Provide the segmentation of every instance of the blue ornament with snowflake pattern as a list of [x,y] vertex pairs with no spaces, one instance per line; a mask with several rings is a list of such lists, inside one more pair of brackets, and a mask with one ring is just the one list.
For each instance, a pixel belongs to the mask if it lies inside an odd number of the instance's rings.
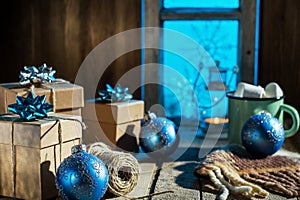
[[150,156],[155,157],[161,158],[163,157],[167,157],[175,151],[178,145],[178,140],[179,140],[178,136],[176,132],[176,125],[170,120],[166,118],[160,117],[156,118],[156,117],[152,118],[142,126],[139,140],[140,142],[141,149]]
[[249,153],[255,157],[260,158],[266,157],[275,153],[281,148],[284,142],[284,129],[281,122],[277,118],[272,116],[271,114],[266,112],[262,112],[251,117],[247,120],[243,127],[241,135],[243,145]]
[[100,159],[93,155],[86,153],[86,145],[77,145],[72,148],[72,154],[63,161],[60,165],[56,173],[56,186],[61,196],[65,200],[98,200],[103,197],[108,187],[108,182],[109,178],[108,171],[104,163]]

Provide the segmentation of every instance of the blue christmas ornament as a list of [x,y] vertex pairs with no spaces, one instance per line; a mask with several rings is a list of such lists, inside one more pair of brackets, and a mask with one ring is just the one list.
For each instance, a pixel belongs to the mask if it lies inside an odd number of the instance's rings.
[[8,105],[8,110],[16,114],[20,115],[21,118],[25,121],[32,121],[32,120],[45,118],[47,117],[47,113],[51,111],[53,107],[50,103],[46,103],[46,97],[45,95],[41,96],[36,96],[31,92],[29,92],[26,98],[19,96],[16,97],[16,102],[17,103]]
[[68,157],[62,162],[57,171],[56,176],[56,185],[58,189],[60,194],[64,200],[98,200],[103,197],[107,189],[109,177],[107,168],[102,161],[95,156],[87,153],[85,145],[77,145],[72,148],[72,155]]
[[140,135],[140,139],[139,139],[142,150],[146,153],[155,153],[153,154],[148,154],[151,155],[163,156],[167,156],[170,154],[174,151],[174,145],[176,144],[177,136],[175,128],[176,127],[174,123],[170,120],[166,118],[158,117],[157,119],[155,115],[153,116],[155,117],[151,117],[149,121],[145,122],[145,123],[142,127]]
[[250,154],[256,157],[260,158],[268,156],[273,154],[280,149],[284,142],[284,131],[283,127],[281,123],[277,118],[273,117],[270,113],[263,112],[253,116],[244,124],[241,135],[243,145]]

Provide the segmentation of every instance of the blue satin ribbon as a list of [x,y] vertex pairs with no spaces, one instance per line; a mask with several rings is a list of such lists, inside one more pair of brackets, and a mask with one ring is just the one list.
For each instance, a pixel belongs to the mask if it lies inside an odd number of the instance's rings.
[[109,84],[106,84],[106,90],[99,90],[98,93],[100,97],[99,98],[100,102],[114,102],[127,101],[133,98],[134,97],[130,94],[128,94],[128,88],[120,88],[122,87],[118,84],[115,89],[110,86]]
[[31,92],[29,92],[27,97],[25,98],[21,96],[17,96],[16,98],[16,102],[17,103],[8,105],[8,110],[12,112],[13,113],[20,115],[21,118],[25,121],[32,121],[38,119],[42,119],[47,117],[47,113],[51,111],[53,107],[50,103],[46,103],[46,97],[45,95],[41,96],[36,96]]
[[53,67],[50,67],[45,64],[44,64],[37,68],[34,66],[24,66],[24,67],[23,71],[21,71],[19,76],[21,85],[34,84],[40,84],[44,83],[53,82],[56,80],[54,76],[54,74],[57,72],[51,68]]

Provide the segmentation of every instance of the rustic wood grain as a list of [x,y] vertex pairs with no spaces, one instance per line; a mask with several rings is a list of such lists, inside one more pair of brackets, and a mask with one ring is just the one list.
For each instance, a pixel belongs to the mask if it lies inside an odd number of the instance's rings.
[[[45,0],[41,1],[37,0],[28,0],[24,1],[12,0],[5,0],[0,2],[0,24],[1,28],[0,39],[1,44],[0,61],[1,70],[5,70],[5,73],[0,73],[0,82],[5,82],[18,81],[19,71],[26,65],[34,65],[39,66],[45,62],[49,65],[54,66],[57,72],[56,77],[60,77],[71,81],[75,80],[76,74],[82,62],[89,52],[104,40],[118,33],[131,29],[140,27],[141,19],[141,0],[135,0]],[[141,61],[139,50],[122,56],[109,66],[108,71],[101,79],[99,87],[103,87],[106,83],[115,84],[122,75],[133,67],[140,65]]]
[[261,2],[261,23],[260,32],[261,36],[260,41],[259,66],[258,80],[260,84],[264,86],[271,81],[277,82],[282,88],[286,96],[285,102],[286,102],[294,106],[300,111],[300,104],[299,100],[300,96],[300,91],[298,87],[300,84],[300,64],[298,59],[300,55],[300,1],[294,0],[283,1],[279,0],[265,0]]

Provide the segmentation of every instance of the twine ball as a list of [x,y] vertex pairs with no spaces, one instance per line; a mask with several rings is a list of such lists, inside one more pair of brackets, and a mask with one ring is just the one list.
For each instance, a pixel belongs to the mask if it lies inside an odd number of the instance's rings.
[[123,196],[127,194],[133,190],[137,184],[140,172],[140,167],[138,162],[134,156],[128,153],[118,151],[114,151],[109,148],[106,144],[99,142],[92,144],[89,148],[89,153],[96,156],[104,162],[108,170],[109,178],[108,187],[108,191],[114,194],[119,196]]

